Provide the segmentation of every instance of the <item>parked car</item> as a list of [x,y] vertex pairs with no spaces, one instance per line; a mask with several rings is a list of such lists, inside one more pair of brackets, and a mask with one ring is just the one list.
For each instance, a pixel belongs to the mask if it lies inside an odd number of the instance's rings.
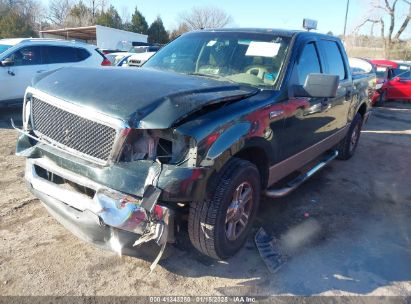
[[156,53],[154,52],[147,52],[143,53],[139,53],[131,55],[128,59],[128,66],[133,67],[140,67],[150,58]]
[[102,54],[98,52],[95,46],[78,42],[61,40],[39,39],[0,39],[0,106],[22,103],[25,90],[30,83],[32,78],[40,73],[67,66],[82,66],[89,67],[103,65],[109,65],[110,63]]
[[367,120],[370,106],[367,94],[369,83],[375,81],[375,75],[367,74],[352,75],[344,48],[339,38],[312,32],[258,29],[223,29],[197,31],[184,34],[160,50],[141,69],[94,69],[64,68],[40,77],[27,90],[23,113],[23,124],[17,144],[16,153],[27,158],[25,176],[30,189],[43,203],[49,212],[67,228],[84,240],[127,254],[126,244],[138,245],[151,240],[162,246],[174,240],[174,235],[185,226],[181,224],[188,219],[188,234],[195,248],[203,254],[216,259],[225,259],[235,254],[245,243],[257,213],[261,194],[275,199],[286,195],[335,158],[346,160],[353,156],[359,141],[362,125]]
[[131,56],[127,53],[112,53],[110,54],[105,55],[108,60],[110,61],[112,66],[118,66],[119,63],[125,58],[127,58]]
[[391,61],[385,60],[381,63],[377,63],[377,70],[379,73],[379,77],[378,81],[380,86],[373,96],[371,101],[372,105],[382,106],[386,101],[395,100],[411,100],[411,74],[410,76],[411,65],[402,63],[398,63]]
[[119,62],[118,60],[118,64],[117,62],[116,66],[123,67],[128,67],[128,60],[130,57],[130,55],[128,56],[123,57]]
[[[134,67],[139,67],[143,64],[162,47],[154,45],[149,46],[145,45],[143,46],[133,46],[128,52],[124,52],[112,53],[107,56],[112,63],[113,66]],[[127,60],[124,59],[127,58]]]

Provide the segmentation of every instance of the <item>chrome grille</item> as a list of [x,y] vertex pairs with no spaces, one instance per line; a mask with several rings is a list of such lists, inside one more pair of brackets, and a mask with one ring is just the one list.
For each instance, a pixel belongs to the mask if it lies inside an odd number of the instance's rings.
[[45,102],[33,96],[32,101],[32,115],[33,129],[36,134],[45,136],[47,139],[93,158],[103,161],[108,161],[113,147],[116,136],[116,129],[102,124],[79,116]]

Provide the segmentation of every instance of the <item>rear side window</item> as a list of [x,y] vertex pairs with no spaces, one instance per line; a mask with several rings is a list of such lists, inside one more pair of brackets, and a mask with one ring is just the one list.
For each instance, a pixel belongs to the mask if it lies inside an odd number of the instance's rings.
[[298,80],[299,78],[298,84],[304,85],[306,79],[309,73],[321,73],[321,69],[316,48],[314,43],[308,43],[304,48],[298,61],[297,66]]
[[83,60],[90,56],[90,54],[85,49],[79,48],[68,47],[52,46],[48,46],[46,47],[47,51],[47,61],[49,64],[64,63],[78,62]]
[[82,61],[86,59],[92,55],[85,49],[81,48],[77,48],[78,61]]
[[341,52],[336,42],[335,41],[321,40],[322,47],[322,51],[324,52],[327,65],[328,69],[328,74],[333,75],[338,75],[340,78],[340,80],[346,79],[346,75],[344,63]]

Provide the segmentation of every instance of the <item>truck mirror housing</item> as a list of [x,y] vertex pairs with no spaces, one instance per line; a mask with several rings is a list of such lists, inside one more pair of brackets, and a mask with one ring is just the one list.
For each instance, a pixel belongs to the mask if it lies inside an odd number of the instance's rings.
[[304,86],[295,86],[294,93],[295,97],[301,97],[324,98],[332,98],[336,96],[337,91],[339,83],[339,76],[335,75],[331,75],[316,73],[312,73],[307,76]]

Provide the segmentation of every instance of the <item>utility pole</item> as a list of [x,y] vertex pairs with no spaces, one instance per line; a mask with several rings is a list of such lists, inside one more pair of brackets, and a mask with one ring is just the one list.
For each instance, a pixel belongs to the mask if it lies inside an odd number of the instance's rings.
[[345,18],[344,29],[343,36],[345,39],[346,34],[347,20],[348,16],[349,6],[350,0],[347,0],[346,11]]

